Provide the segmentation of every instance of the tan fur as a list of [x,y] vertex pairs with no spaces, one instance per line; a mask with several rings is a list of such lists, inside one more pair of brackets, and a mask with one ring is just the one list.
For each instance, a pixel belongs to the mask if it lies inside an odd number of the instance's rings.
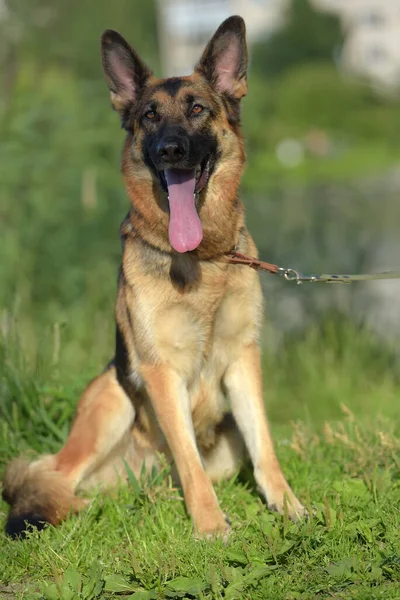
[[[4,480],[4,497],[12,506],[12,516],[32,511],[54,524],[83,505],[74,492],[100,485],[107,487],[127,478],[123,458],[138,477],[144,464],[150,468],[159,463],[159,452],[174,463],[183,489],[187,507],[199,535],[225,533],[228,527],[211,483],[232,475],[246,456],[245,446],[254,466],[256,481],[269,506],[282,513],[287,500],[289,514],[293,519],[303,514],[304,509],[286,482],[274,450],[264,408],[258,339],[263,310],[262,293],[257,273],[248,267],[228,264],[223,255],[234,248],[246,255],[257,256],[256,247],[244,224],[244,210],[237,193],[245,159],[243,141],[238,125],[229,120],[222,97],[205,79],[199,68],[191,77],[183,78],[183,84],[174,98],[158,88],[161,81],[149,75],[142,95],[144,103],[155,96],[164,119],[180,122],[189,128],[203,126],[200,119],[195,126],[183,118],[184,100],[188,91],[212,104],[218,117],[207,122],[218,142],[220,157],[204,191],[200,191],[199,212],[203,228],[203,239],[197,250],[184,254],[173,253],[168,236],[168,214],[163,193],[154,174],[144,162],[141,147],[145,129],[136,121],[127,136],[123,151],[122,172],[132,209],[121,227],[123,254],[116,308],[116,318],[120,339],[115,361],[89,385],[81,398],[68,440],[58,454],[29,465],[18,461],[11,464]],[[129,85],[118,94],[111,89],[114,104],[122,113],[127,101]],[[238,99],[247,91],[245,76],[241,72],[240,79],[232,84]],[[225,394],[231,401],[232,415],[225,414]],[[244,28],[236,23],[236,32]]]

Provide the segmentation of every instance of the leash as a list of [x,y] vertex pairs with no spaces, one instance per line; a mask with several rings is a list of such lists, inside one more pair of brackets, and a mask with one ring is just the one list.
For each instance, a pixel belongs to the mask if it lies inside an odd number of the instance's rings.
[[268,272],[282,277],[287,281],[293,281],[299,284],[304,282],[311,283],[336,283],[349,284],[356,281],[366,281],[379,280],[400,279],[400,271],[388,271],[379,273],[347,275],[348,274],[338,274],[302,275],[299,271],[289,268],[284,268],[274,264],[268,263],[252,257],[248,257],[238,252],[233,251],[226,254],[228,261],[233,264],[237,264],[246,265],[254,269]]

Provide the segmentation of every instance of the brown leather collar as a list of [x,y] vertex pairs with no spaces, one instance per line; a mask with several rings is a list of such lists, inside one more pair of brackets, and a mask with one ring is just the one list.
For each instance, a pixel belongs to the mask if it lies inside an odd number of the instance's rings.
[[279,272],[279,267],[276,265],[262,261],[253,257],[248,257],[238,252],[237,253],[234,249],[225,255],[230,263],[235,264],[239,264],[246,265],[256,270],[261,270],[276,274]]

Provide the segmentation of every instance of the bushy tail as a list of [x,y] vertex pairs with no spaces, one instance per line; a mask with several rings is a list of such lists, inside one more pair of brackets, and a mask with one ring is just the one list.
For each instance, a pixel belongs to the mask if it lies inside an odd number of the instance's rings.
[[86,504],[84,500],[75,496],[72,486],[68,480],[59,472],[55,470],[56,457],[51,455],[42,458],[32,463],[20,458],[13,460],[8,466],[4,475],[2,497],[11,507],[6,526],[6,533],[14,538],[25,537],[27,531],[33,526],[40,530],[48,523],[55,525],[67,517],[68,512],[77,512]]

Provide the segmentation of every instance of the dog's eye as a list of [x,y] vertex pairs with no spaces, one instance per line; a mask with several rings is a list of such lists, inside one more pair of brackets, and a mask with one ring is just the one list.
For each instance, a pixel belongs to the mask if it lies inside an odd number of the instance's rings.
[[151,110],[147,111],[144,116],[146,117],[145,118],[150,120],[154,119],[156,115],[155,111]]
[[197,104],[193,106],[192,111],[193,114],[199,114],[203,112],[204,111],[204,107],[199,104]]

